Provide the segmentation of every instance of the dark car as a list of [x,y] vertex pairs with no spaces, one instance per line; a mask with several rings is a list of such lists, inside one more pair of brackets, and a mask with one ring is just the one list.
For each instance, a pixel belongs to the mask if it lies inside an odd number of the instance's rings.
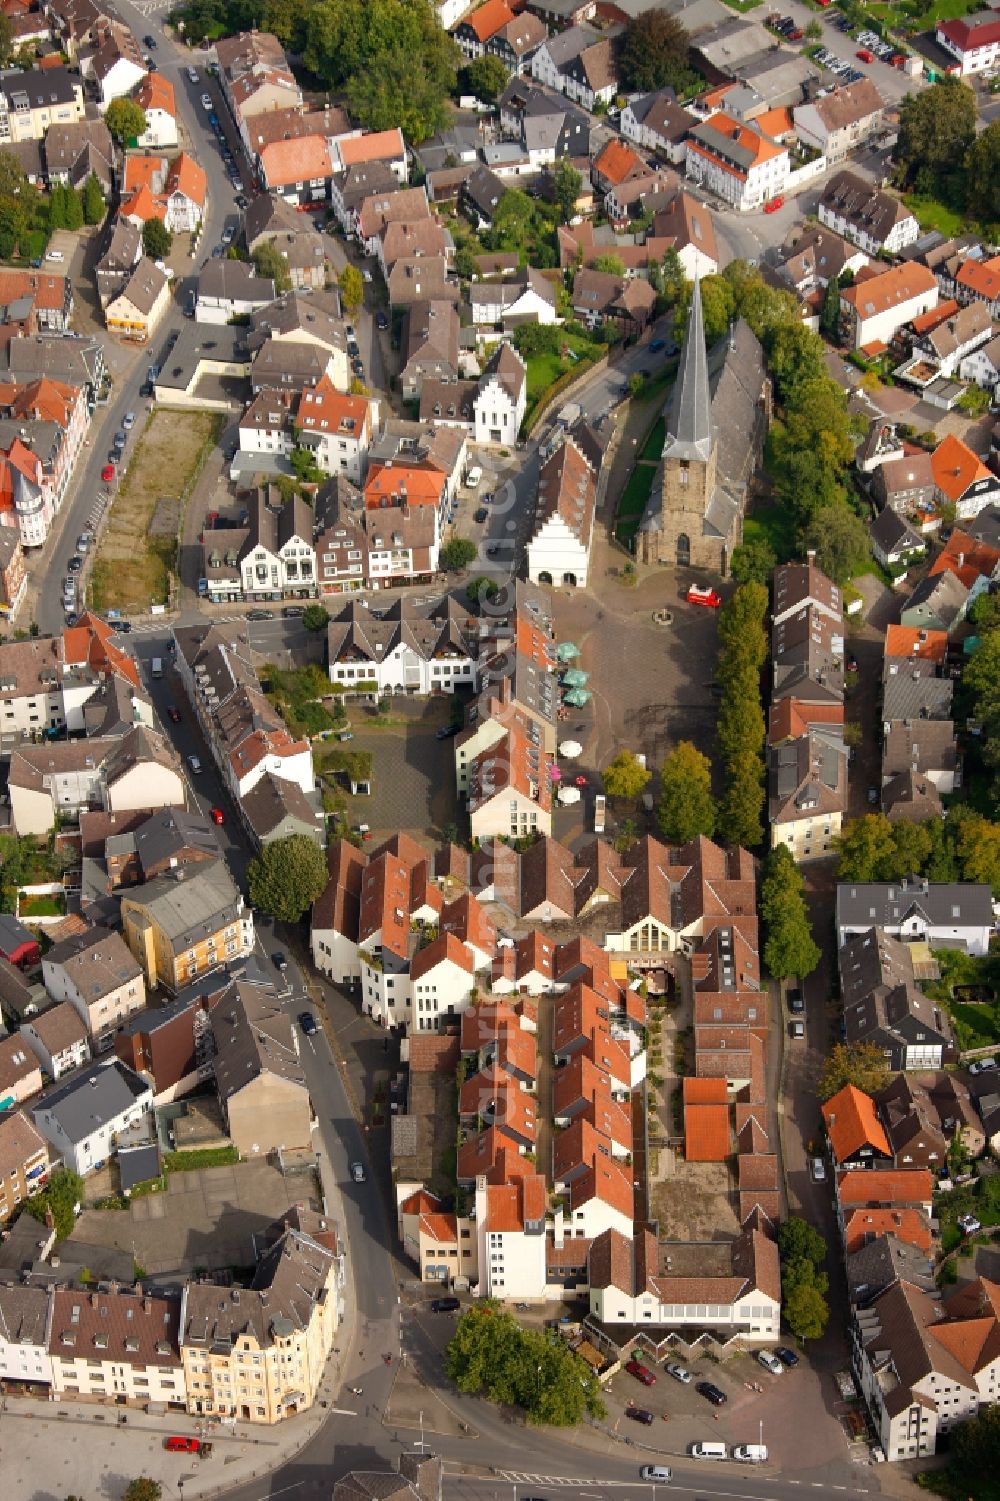
[[794,1014],[800,1015],[804,1013],[804,1001],[801,990],[797,989],[793,989],[788,992],[788,1004],[790,1012]]
[[378,329],[383,331],[387,329],[389,325],[389,320],[384,310],[379,309],[376,314],[376,325]]
[[303,616],[305,612],[305,607],[300,605],[291,605],[283,607],[281,614],[285,618],[295,618]]
[[314,1016],[311,1012],[304,1012],[299,1015],[298,1019],[302,1032],[307,1036],[312,1036],[317,1034],[319,1029]]
[[486,547],[487,556],[492,557],[499,555],[501,549],[498,543],[492,543]]
[[114,628],[117,633],[122,634],[127,634],[131,632],[132,626],[130,622],[122,620],[116,623]]
[[364,376],[364,366],[363,361],[359,358],[354,358],[351,362],[351,368],[354,375],[358,380],[363,380]]
[[797,1366],[800,1362],[799,1357],[794,1351],[787,1347],[781,1346],[775,1348],[774,1353],[778,1358],[786,1367],[791,1368]]
[[275,966],[280,972],[284,973],[287,968],[287,962],[285,954],[281,951],[275,951],[272,957],[273,962]]
[[461,730],[461,724],[450,724],[439,728],[436,733],[436,739],[443,740],[453,737]]
[[474,514],[474,521],[478,523],[482,523],[486,521],[488,517],[488,510],[484,507],[479,507]]
[[459,1310],[460,1306],[460,1300],[456,1297],[442,1297],[431,1300],[431,1310],[435,1312],[455,1312]]
[[67,566],[69,572],[72,573],[78,572],[83,566],[83,561],[82,557],[75,555],[69,559]]
[[249,611],[246,618],[250,621],[264,621],[274,619],[274,611],[263,609],[254,609]]
[[148,34],[143,37],[143,44],[150,50],[157,50],[157,42],[155,36]]
[[180,723],[182,718],[180,710],[172,704],[167,706],[166,711],[167,717],[174,723]]
[[702,1381],[696,1384],[696,1390],[714,1406],[724,1405],[728,1400],[727,1395],[713,1383],[708,1381]]
[[630,1419],[648,1426],[654,1422],[652,1411],[631,1405],[625,1408],[625,1416]]

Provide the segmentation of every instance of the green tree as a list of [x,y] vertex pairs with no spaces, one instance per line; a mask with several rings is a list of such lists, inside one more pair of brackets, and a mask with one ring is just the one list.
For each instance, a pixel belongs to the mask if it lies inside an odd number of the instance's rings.
[[823,1337],[830,1313],[829,1306],[822,1292],[813,1284],[805,1282],[793,1288],[785,1302],[783,1316],[793,1334],[800,1340],[819,1339]]
[[635,371],[629,376],[628,383],[628,393],[631,398],[637,397],[643,391],[645,384],[645,378],[641,371]]
[[825,1102],[847,1085],[852,1084],[867,1094],[874,1095],[888,1083],[889,1072],[884,1053],[875,1045],[868,1043],[838,1044],[832,1049],[825,1060],[817,1091],[820,1100]]
[[274,281],[276,293],[281,293],[290,289],[292,284],[288,263],[284,254],[279,250],[275,241],[270,239],[259,242],[252,255],[253,264],[258,275]]
[[477,268],[475,251],[469,243],[463,243],[457,246],[454,259],[454,266],[456,274],[462,281],[470,281],[477,276]]
[[472,61],[464,71],[464,78],[469,92],[484,102],[493,104],[509,83],[509,73],[499,57],[487,54]]
[[972,89],[960,79],[946,75],[932,87],[904,96],[899,107],[899,125],[897,142],[893,153],[900,184],[934,192],[955,171],[961,169],[976,132],[976,101]]
[[105,111],[104,120],[109,132],[118,145],[124,149],[129,142],[144,134],[147,129],[147,119],[144,111],[140,105],[128,97],[120,97],[112,100]]
[[629,22],[620,42],[618,64],[619,78],[623,89],[629,92],[650,92],[666,87],[682,87],[689,74],[689,35],[679,20],[665,10],[660,8],[645,11]]
[[345,309],[352,314],[360,308],[364,300],[364,282],[360,272],[355,266],[348,264],[338,273],[338,280],[341,299]]
[[1000,897],[1000,824],[975,815],[962,819],[957,840],[957,853],[961,866],[962,880],[990,884],[994,897]]
[[828,1245],[822,1234],[810,1223],[799,1216],[791,1215],[779,1224],[777,1235],[778,1248],[782,1261],[787,1262],[804,1260],[810,1262],[818,1269],[822,1267],[827,1257]]
[[638,759],[632,751],[624,749],[606,766],[602,774],[602,779],[605,792],[612,799],[631,800],[639,797],[651,779],[651,773]]
[[47,1211],[51,1211],[55,1231],[58,1240],[65,1240],[74,1229],[76,1208],[83,1203],[85,1187],[81,1176],[67,1169],[56,1169],[51,1175],[45,1189],[28,1200],[26,1208],[33,1217],[44,1223]]
[[143,227],[142,236],[144,253],[153,260],[164,258],[169,253],[172,243],[172,234],[163,221],[158,218],[152,217],[146,221]]
[[745,753],[727,766],[727,785],[720,808],[718,828],[726,842],[749,848],[759,845],[763,839],[763,826],[764,788],[762,784],[762,767],[760,757]]
[[557,356],[564,336],[557,325],[528,322],[518,326],[514,331],[513,340],[515,347],[525,360],[537,355],[544,354]]
[[124,1494],[123,1501],[161,1501],[162,1493],[162,1487],[159,1482],[146,1476],[140,1476],[129,1482]]
[[306,834],[294,834],[267,844],[248,866],[248,889],[252,906],[282,921],[297,922],[325,889],[327,878],[326,860],[320,847]]
[[[275,34],[286,49],[294,54],[301,54],[306,40],[306,24],[312,0],[265,0],[259,16],[259,29]],[[244,24],[240,22],[234,22],[234,29],[239,29]]]
[[47,222],[50,233],[66,227],[67,208],[66,201],[66,188],[64,184],[58,182],[50,190],[47,209]]
[[297,445],[291,452],[289,459],[293,471],[297,479],[302,483],[320,483],[324,477],[324,473],[316,463],[314,451],[307,446]]
[[991,225],[1000,222],[1000,121],[994,121],[972,141],[967,153],[965,164],[966,203],[970,214],[984,224]]
[[70,185],[66,187],[66,196],[65,200],[66,208],[65,224],[67,229],[74,231],[81,229],[84,223],[84,215],[81,197],[78,191]]
[[103,221],[106,208],[103,192],[99,181],[95,174],[91,173],[88,177],[84,186],[82,204],[84,222],[89,226],[99,225]]
[[1000,1470],[1000,1405],[990,1404],[981,1408],[975,1417],[959,1424],[951,1430],[949,1444],[949,1462],[946,1477],[949,1484],[949,1493],[957,1497],[987,1496],[995,1486],[996,1477]]
[[779,399],[786,404],[794,404],[799,391],[808,388],[812,383],[826,379],[824,346],[818,335],[800,323],[780,323],[766,339],[768,365]]
[[665,252],[661,263],[660,278],[661,293],[668,306],[674,306],[683,296],[686,283],[686,275],[677,251],[671,246]]
[[824,293],[824,297],[820,315],[820,329],[830,339],[839,342],[839,337],[841,317],[840,304],[840,283],[837,277],[831,276],[828,280]]
[[[735,314],[735,300],[731,286],[723,276],[708,276],[700,284],[702,301],[705,336],[707,344],[711,346],[726,334]],[[674,314],[674,337],[678,343],[682,343],[686,335],[688,309],[693,288],[692,283],[685,283]]]
[[466,594],[471,602],[476,603],[482,600],[488,600],[495,597],[499,592],[499,588],[495,581],[485,576],[480,576],[469,581],[466,587]]
[[22,194],[28,186],[27,179],[20,161],[12,150],[5,148],[0,150],[0,197],[5,198],[16,197]]
[[867,564],[871,554],[867,528],[861,518],[846,505],[826,505],[816,511],[807,529],[807,544],[816,551],[816,563],[836,584],[844,585]]
[[624,276],[625,272],[624,262],[620,256],[614,253],[606,253],[597,257],[593,264],[593,269],[617,276]]
[[754,582],[767,586],[778,561],[777,557],[769,542],[761,535],[740,544],[734,549],[731,562],[731,574],[738,584]]
[[689,741],[680,741],[667,756],[661,774],[661,792],[657,814],[659,830],[669,843],[683,844],[699,835],[710,837],[714,834],[717,811],[711,788],[711,768],[709,760]]
[[582,176],[567,157],[560,157],[552,167],[550,175],[554,198],[560,214],[560,222],[567,223],[574,215],[577,201],[582,188]]
[[468,566],[475,558],[478,550],[475,543],[471,539],[456,535],[441,547],[439,555],[441,566],[448,572],[459,572]]
[[312,632],[318,632],[326,628],[330,618],[328,611],[322,604],[314,602],[305,607],[302,618],[304,628]]
[[737,588],[719,612],[718,627],[720,643],[727,658],[749,663],[754,668],[759,670],[767,659],[768,643],[765,623],[769,606],[769,595],[767,585],[758,581],[749,581]]
[[912,823],[904,820],[896,824],[891,824],[894,852],[892,868],[887,879],[897,879],[922,873],[933,849],[933,839],[930,827],[926,824]]
[[5,14],[0,11],[0,66],[6,66],[11,62],[16,50],[11,19]]
[[840,881],[867,883],[892,879],[895,873],[896,851],[892,825],[882,813],[871,813],[850,821],[844,827],[841,835],[833,842],[838,855],[837,875]]
[[764,959],[769,973],[776,978],[785,979],[796,975],[804,977],[813,972],[820,960],[820,950],[814,941],[804,896],[804,880],[787,847],[779,845],[768,855],[759,906],[765,925]]
[[603,1417],[605,1409],[594,1374],[563,1340],[546,1330],[522,1329],[511,1315],[494,1302],[488,1301],[471,1306],[460,1318],[446,1353],[446,1373],[463,1394],[482,1395],[494,1403],[522,1408],[530,1422],[554,1426],[574,1426],[586,1416]]

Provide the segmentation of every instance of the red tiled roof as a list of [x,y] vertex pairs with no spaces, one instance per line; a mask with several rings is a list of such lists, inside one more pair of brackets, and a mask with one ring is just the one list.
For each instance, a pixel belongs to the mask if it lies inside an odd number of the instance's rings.
[[991,472],[968,446],[954,434],[947,434],[938,445],[931,457],[932,468],[935,484],[943,496],[954,502],[959,502],[971,485],[981,480],[992,478]]
[[916,1208],[875,1208],[858,1208],[845,1218],[844,1239],[846,1253],[851,1254],[864,1246],[869,1239],[885,1234],[894,1234],[899,1240],[926,1252],[930,1251],[932,1243],[932,1233],[926,1217]]
[[514,14],[505,0],[487,0],[484,4],[464,18],[464,22],[473,32],[480,43],[486,43],[504,26],[514,19]]
[[932,576],[948,571],[954,573],[966,587],[970,589],[978,578],[991,576],[1000,560],[1000,550],[978,540],[955,528],[945,548],[936,558],[929,571]]
[[837,1172],[838,1194],[842,1208],[867,1207],[882,1209],[897,1205],[921,1206],[932,1202],[933,1186],[932,1175],[927,1169],[845,1170]]
[[894,624],[887,626],[885,645],[885,657],[911,657],[943,664],[947,655],[948,640],[947,631],[925,630]]
[[[695,1104],[684,1102],[684,1121],[685,1155],[686,1161],[718,1162],[723,1161],[732,1153],[729,1104]],[[721,1084],[725,1093],[725,1080],[711,1081],[701,1081]]]
[[892,1152],[887,1136],[878,1116],[874,1100],[854,1085],[847,1085],[822,1105],[822,1113],[837,1164],[841,1163],[858,1152],[863,1146],[870,1146],[891,1158]]

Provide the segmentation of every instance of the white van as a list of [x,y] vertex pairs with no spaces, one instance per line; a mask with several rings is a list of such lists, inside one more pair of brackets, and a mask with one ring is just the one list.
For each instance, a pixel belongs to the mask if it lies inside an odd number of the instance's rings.
[[481,467],[477,466],[473,466],[469,471],[466,478],[466,487],[471,490],[476,490],[481,482],[483,473]]
[[646,1465],[641,1468],[640,1475],[642,1480],[658,1483],[669,1483],[672,1478],[672,1471],[669,1467],[660,1465]]
[[163,675],[163,662],[161,657],[153,657],[151,667],[151,675],[154,680],[162,679]]
[[64,252],[57,250],[51,250],[46,253],[45,258],[47,262],[58,263],[64,262],[65,258]]
[[746,1444],[733,1446],[732,1459],[754,1464],[767,1463],[768,1455],[767,1446],[760,1444]]
[[728,1456],[728,1450],[726,1444],[719,1442],[696,1442],[691,1445],[689,1451],[690,1456],[698,1459],[717,1460],[726,1460]]

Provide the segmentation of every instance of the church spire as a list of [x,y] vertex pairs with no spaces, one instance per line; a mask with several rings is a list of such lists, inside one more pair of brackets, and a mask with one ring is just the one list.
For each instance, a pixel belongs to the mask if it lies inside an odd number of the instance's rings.
[[677,375],[667,412],[666,431],[663,456],[690,461],[708,461],[714,446],[708,367],[699,279],[696,276],[689,313],[687,329]]

